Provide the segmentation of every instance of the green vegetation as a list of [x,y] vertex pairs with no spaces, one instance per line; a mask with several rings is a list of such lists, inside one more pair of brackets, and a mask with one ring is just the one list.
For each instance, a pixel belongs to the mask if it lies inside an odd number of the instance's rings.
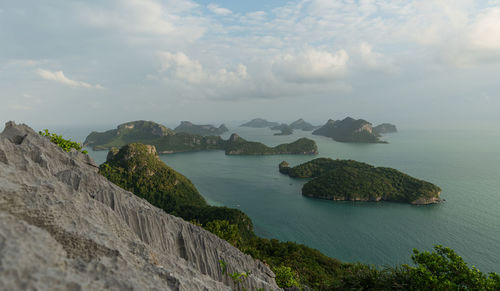
[[277,126],[270,127],[271,130],[278,130],[281,132],[273,134],[276,136],[289,135],[293,134],[293,129],[288,125],[284,123],[281,124]]
[[305,178],[313,178],[304,185],[302,189],[302,194],[306,196],[325,199],[338,200],[365,201],[377,201],[382,200],[420,204],[434,203],[438,201],[441,189],[431,183],[417,179],[391,168],[376,167],[363,163],[350,160],[334,160],[327,158],[318,158],[292,168],[290,168],[286,162],[280,164],[279,168],[280,172],[294,177]]
[[181,121],[181,124],[174,129],[177,133],[183,132],[197,135],[206,136],[211,136],[223,134],[223,133],[228,131],[227,127],[223,124],[221,124],[218,128],[212,125],[197,125],[192,123],[188,121]]
[[192,220],[204,225],[212,221],[221,220],[226,221],[237,226],[240,234],[244,239],[253,235],[253,225],[248,216],[239,210],[222,207],[209,206],[190,180],[166,165],[160,160],[154,147],[141,144],[129,144],[118,151],[114,149],[108,155],[107,161],[101,165],[99,172],[110,181],[142,198],[169,213],[183,218],[188,221]]
[[372,125],[368,122],[362,119],[356,120],[350,117],[348,117],[343,120],[339,121],[340,120],[335,121],[330,119],[325,125],[318,129],[312,132],[314,134],[333,138],[335,141],[344,142],[374,143],[386,143],[379,140],[379,136],[372,132]]
[[280,124],[276,122],[270,122],[264,119],[260,118],[256,118],[239,126],[241,127],[245,127],[262,128],[276,126]]
[[[237,247],[243,252],[268,264],[275,273],[277,282],[281,287],[300,286],[307,286],[315,290],[500,290],[500,276],[493,274],[486,276],[473,267],[470,269],[463,260],[450,249],[440,247],[436,247],[436,253],[414,251],[413,259],[415,266],[404,265],[399,267],[381,269],[376,267],[358,263],[343,263],[307,246],[291,242],[281,242],[275,239],[260,238],[254,234],[251,220],[241,211],[224,207],[208,206],[188,179],[167,166],[160,161],[153,147],[139,144],[131,144],[117,151],[111,151],[107,161],[100,167],[101,173],[113,182],[147,200],[154,205],[194,223],[202,226]],[[297,175],[312,177],[321,174],[324,168],[317,165],[329,165],[332,169],[336,166],[327,160],[316,159],[322,162],[305,165],[299,168],[288,168],[287,164],[283,164],[283,168],[287,168]],[[237,286],[248,276],[248,272],[228,272],[229,267],[223,260],[219,261],[223,274],[229,276]],[[345,164],[367,169],[372,166],[352,161],[341,161]]]
[[291,268],[287,266],[281,266],[277,267],[273,267],[272,269],[276,276],[275,280],[278,285],[283,288],[287,288],[295,286],[299,287],[300,285],[297,279],[297,275],[293,272]]
[[56,133],[50,133],[47,128],[43,131],[39,131],[40,135],[48,137],[50,141],[56,144],[60,147],[67,152],[68,152],[72,149],[74,149],[85,154],[89,153],[85,150],[82,150],[83,147],[80,143],[65,139],[60,135],[54,134]]
[[149,144],[149,141],[168,136],[174,135],[175,132],[162,125],[149,121],[134,121],[119,125],[116,129],[105,131],[107,132],[92,132],[85,140],[84,145],[91,146],[96,150],[109,149],[113,147],[121,148],[121,147],[131,143],[139,142]]
[[[95,150],[111,149],[114,147],[119,148],[131,143],[141,143],[155,146],[159,153],[168,153],[211,150],[225,150],[226,154],[231,155],[257,155],[280,154],[312,154],[317,153],[317,147],[314,141],[307,139],[301,139],[293,143],[280,145],[274,148],[265,145],[261,143],[247,141],[233,133],[229,140],[224,140],[219,136],[205,136],[184,132],[175,132],[162,125],[153,122],[145,121],[136,121],[119,125],[117,129],[111,130],[104,132],[92,132],[86,139],[84,144],[90,146]],[[222,124],[218,130],[228,130]],[[201,127],[193,125],[192,127]]]
[[226,145],[226,155],[264,155],[287,154],[318,154],[318,149],[316,143],[312,140],[305,138],[301,138],[294,142],[287,144],[281,144],[275,147],[269,147],[261,143],[257,142],[249,142],[235,134],[233,134],[227,142]]
[[311,131],[317,128],[317,127],[307,122],[301,118],[291,123],[290,126],[293,129],[299,129],[305,131]]
[[230,222],[226,220],[214,220],[209,222],[205,225],[205,229],[225,240],[231,244],[237,247],[239,246],[242,240],[237,224],[230,224]]

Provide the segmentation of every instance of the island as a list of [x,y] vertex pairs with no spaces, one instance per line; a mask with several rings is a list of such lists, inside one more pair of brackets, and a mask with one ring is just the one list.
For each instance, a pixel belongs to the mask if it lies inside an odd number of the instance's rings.
[[109,151],[106,162],[99,166],[99,173],[115,184],[154,204],[168,213],[181,217],[187,221],[196,221],[203,224],[216,220],[227,220],[232,224],[236,224],[242,236],[246,238],[253,235],[253,224],[249,217],[240,210],[224,207],[210,206],[189,179],[165,164],[160,158],[154,146],[134,143],[125,146],[120,149],[114,148]]
[[224,133],[229,131],[227,127],[223,124],[221,124],[218,128],[214,126],[209,124],[205,125],[197,125],[192,123],[188,121],[181,121],[181,124],[174,129],[176,133],[182,132],[199,135],[204,136],[211,136],[220,135]]
[[408,203],[415,205],[434,204],[440,202],[439,196],[442,190],[439,187],[429,182],[412,177],[393,168],[381,167],[377,167],[364,163],[351,160],[335,160],[328,158],[318,158],[294,167],[290,167],[288,163],[284,161],[279,164],[279,172],[295,178],[313,178],[305,183],[302,189],[302,195],[315,198],[339,201],[388,201]]
[[373,128],[373,132],[378,135],[390,133],[396,133],[397,131],[397,129],[395,125],[388,123],[383,123],[374,127]]
[[242,127],[263,128],[268,127],[278,126],[280,124],[277,122],[270,122],[264,119],[260,118],[256,118],[239,126]]
[[282,154],[305,155],[314,155],[318,153],[318,149],[315,141],[307,138],[301,138],[294,142],[287,144],[281,144],[274,147],[270,147],[258,142],[247,141],[236,134],[232,134],[226,144],[225,154],[230,155],[278,155]]
[[274,126],[269,129],[274,130],[279,130],[280,132],[281,133],[276,133],[273,135],[278,136],[289,135],[293,134],[293,129],[288,125],[284,123],[281,124],[277,126]]
[[372,124],[362,119],[355,119],[348,117],[342,120],[328,120],[327,123],[318,129],[312,132],[312,134],[317,135],[329,137],[339,142],[368,143],[388,143],[379,139],[379,135],[373,132]]
[[291,123],[290,126],[293,129],[301,130],[306,131],[310,131],[314,130],[318,128],[318,126],[314,126],[311,124],[305,121],[305,120],[301,118]]
[[229,155],[257,155],[300,154],[308,155],[317,153],[317,146],[314,141],[306,138],[302,138],[294,142],[287,144],[282,144],[275,147],[269,147],[261,143],[248,141],[234,134],[226,141],[219,136],[204,136],[182,132],[178,133],[164,126],[151,121],[134,121],[119,125],[116,129],[110,130],[103,132],[93,132],[85,139],[84,146],[91,147],[95,150],[108,150],[114,148],[120,148],[132,143],[141,143],[155,146],[156,150],[161,154],[168,154],[180,152],[188,152],[210,150],[223,150]]

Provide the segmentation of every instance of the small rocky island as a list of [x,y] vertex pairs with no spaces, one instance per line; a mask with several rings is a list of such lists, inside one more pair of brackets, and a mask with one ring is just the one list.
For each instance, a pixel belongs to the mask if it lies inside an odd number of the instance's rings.
[[301,118],[291,123],[290,124],[289,126],[293,129],[305,131],[311,131],[316,129],[320,127],[319,126],[315,126],[304,120],[304,119]]
[[277,133],[276,133],[273,135],[278,136],[289,135],[293,134],[293,129],[288,125],[284,123],[281,124],[277,126],[274,126],[269,129],[274,130],[278,130],[281,132]]
[[205,125],[197,125],[192,123],[188,121],[181,121],[181,124],[174,129],[176,133],[182,132],[199,135],[204,136],[211,136],[220,135],[226,132],[228,132],[228,128],[223,124],[222,124],[218,127],[209,124]]
[[385,141],[380,140],[380,134],[372,128],[372,124],[365,120],[361,119],[355,119],[348,117],[342,120],[328,120],[326,124],[321,127],[311,134],[323,136],[330,137],[336,141],[341,142],[368,143],[388,143]]
[[277,122],[270,122],[264,119],[260,118],[256,118],[239,126],[242,127],[263,128],[276,126],[281,125]]
[[395,125],[388,123],[383,123],[374,127],[373,128],[373,132],[376,134],[380,135],[390,133],[396,133],[397,131],[397,129]]
[[351,160],[335,160],[328,158],[318,158],[294,167],[290,167],[288,163],[284,161],[279,165],[279,172],[295,178],[313,178],[302,187],[302,195],[315,198],[340,201],[390,201],[408,203],[416,205],[432,204],[440,202],[439,196],[441,192],[440,188],[432,183],[417,179],[395,169],[383,167],[377,167],[364,163]]
[[104,132],[93,132],[85,139],[84,146],[92,147],[95,150],[108,150],[114,148],[119,148],[132,143],[141,143],[155,146],[156,150],[161,154],[166,154],[180,152],[187,152],[209,150],[223,150],[229,155],[266,155],[289,154],[317,154],[318,151],[316,143],[312,140],[306,138],[302,138],[294,142],[287,144],[282,144],[275,147],[269,147],[261,143],[248,141],[234,134],[226,141],[219,136],[204,136],[182,132],[176,132],[162,125],[149,121],[135,121],[120,125],[115,129]]

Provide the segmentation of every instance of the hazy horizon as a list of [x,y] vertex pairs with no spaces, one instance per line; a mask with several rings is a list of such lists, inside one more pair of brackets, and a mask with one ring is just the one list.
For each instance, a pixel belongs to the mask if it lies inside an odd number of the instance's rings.
[[7,1],[0,3],[0,103],[0,122],[12,120],[35,127],[73,126],[78,127],[114,126],[132,120],[151,120],[172,126],[185,119],[197,123],[238,123],[258,117],[280,122],[290,122],[300,118],[317,125],[324,124],[328,119],[361,118],[376,124],[389,121],[403,128],[461,128],[500,127],[500,1],[369,1],[338,1],[312,0],[239,3],[239,1],[142,0],[74,1]]

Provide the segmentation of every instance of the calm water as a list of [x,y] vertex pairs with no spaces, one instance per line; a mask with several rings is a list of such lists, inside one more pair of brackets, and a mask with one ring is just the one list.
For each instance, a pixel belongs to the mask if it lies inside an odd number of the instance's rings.
[[[447,201],[439,205],[419,206],[391,203],[335,202],[305,198],[300,193],[304,180],[293,179],[278,173],[278,165],[283,159],[294,165],[311,160],[313,156],[227,156],[221,151],[176,154],[160,156],[163,161],[189,178],[211,204],[239,208],[250,216],[254,223],[257,235],[302,243],[318,249],[329,256],[350,262],[356,261],[380,265],[392,265],[410,262],[411,249],[416,248],[430,250],[434,244],[442,244],[453,248],[469,263],[486,272],[492,271],[500,272],[500,132],[446,131],[404,131],[384,137],[390,144],[351,144],[339,143],[327,138],[313,136],[305,131],[289,136],[273,136],[273,132],[267,129],[236,128],[232,131],[249,140],[260,141],[270,145],[293,141],[302,136],[313,138],[318,144],[321,157],[352,159],[380,166],[392,167],[416,177],[435,183],[443,189],[442,196]],[[104,162],[106,152],[91,152],[98,163]],[[90,131],[78,136],[74,132],[65,130],[66,134],[82,139]]]

